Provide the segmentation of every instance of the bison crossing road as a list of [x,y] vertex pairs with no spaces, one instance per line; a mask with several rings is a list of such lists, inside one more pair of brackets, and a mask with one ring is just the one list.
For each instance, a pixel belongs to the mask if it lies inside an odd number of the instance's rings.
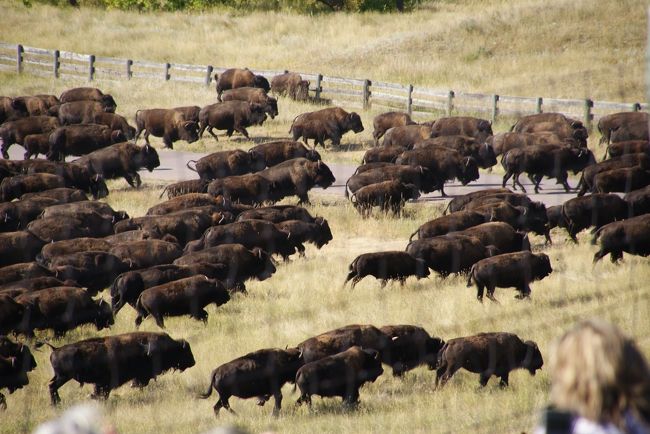
[[[208,154],[179,151],[172,151],[160,150],[159,154],[161,165],[151,172],[141,172],[142,180],[159,180],[171,182],[196,179],[196,173],[186,167],[186,163],[191,160],[196,160]],[[532,183],[522,178],[522,182],[531,193],[527,194],[535,201],[540,201],[548,206],[559,205],[571,198],[575,197],[575,192],[565,193],[561,185],[555,185],[555,180],[543,180],[541,184],[542,189],[539,194],[532,194]],[[480,170],[480,179],[465,186],[456,181],[445,185],[445,192],[450,196],[462,195],[478,189],[500,187],[502,179],[501,175],[486,173]],[[321,191],[329,194],[344,195],[345,187],[345,181],[353,175],[357,166],[349,164],[328,163],[336,179],[335,184],[325,191],[318,188],[313,189],[317,192]],[[443,201],[438,191],[433,193],[422,195],[418,201]],[[18,147],[12,147],[9,152],[11,159],[22,159],[22,150]],[[570,183],[574,188],[578,183],[578,179],[570,179]]]

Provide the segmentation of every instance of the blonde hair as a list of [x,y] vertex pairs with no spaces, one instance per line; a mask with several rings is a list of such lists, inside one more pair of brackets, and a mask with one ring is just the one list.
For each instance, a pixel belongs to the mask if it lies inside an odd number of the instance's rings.
[[644,358],[632,340],[628,339],[618,328],[604,321],[591,319],[580,323],[563,335],[553,346],[549,363],[552,384],[551,393],[551,400],[558,408],[570,411],[598,423],[612,423],[622,427],[626,410],[633,410],[647,422],[650,421],[650,370]]

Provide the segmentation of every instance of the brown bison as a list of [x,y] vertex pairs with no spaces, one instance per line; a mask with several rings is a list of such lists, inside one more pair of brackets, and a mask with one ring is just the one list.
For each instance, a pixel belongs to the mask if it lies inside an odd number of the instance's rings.
[[17,99],[9,97],[4,96],[0,96],[0,124],[4,123],[4,122],[16,120],[20,118],[28,117],[29,113],[25,105],[24,101]]
[[238,176],[231,176],[224,178],[214,180],[209,183],[206,190],[208,194],[216,197],[219,196],[223,197],[227,200],[233,202],[247,204],[260,204],[271,199],[271,190],[272,182],[259,174],[255,173]]
[[109,108],[106,112],[114,112],[117,106],[115,101],[110,94],[104,94],[100,89],[88,87],[80,87],[67,90],[60,95],[59,100],[62,104],[74,101],[96,101],[101,103],[105,107]]
[[604,158],[605,160],[609,154],[610,159],[611,158],[619,157],[623,155],[639,153],[650,155],[650,142],[643,140],[633,140],[631,141],[624,141],[608,145]]
[[410,325],[388,325],[380,328],[380,331],[386,335],[390,340],[388,347],[382,351],[382,362],[392,367],[393,375],[397,377],[401,376],[406,372],[411,370],[423,364],[427,365],[429,370],[434,370],[437,364],[438,354],[444,345],[444,341],[437,337],[433,337],[425,330],[421,327]]
[[432,126],[432,132],[431,137],[458,135],[473,137],[480,143],[484,143],[487,138],[493,134],[491,122],[484,119],[469,117],[458,117],[451,117],[441,118],[435,121]]
[[61,125],[81,124],[85,119],[86,121],[96,116],[96,114],[105,112],[108,113],[112,113],[111,108],[102,104],[103,103],[92,101],[74,101],[62,104],[49,110],[48,113],[58,119]]
[[60,403],[58,389],[73,378],[81,384],[89,383],[94,385],[93,398],[107,398],[112,390],[133,379],[133,386],[144,387],[153,379],[170,369],[182,371],[195,365],[195,361],[189,343],[184,340],[174,340],[164,333],[133,332],[125,334],[84,340],[57,348],[50,345],[53,349],[50,360],[55,376],[48,382],[52,405]]
[[650,214],[640,215],[623,221],[611,223],[600,228],[595,234],[592,243],[600,242],[600,249],[594,256],[594,263],[598,261],[608,254],[611,254],[611,260],[614,264],[623,258],[623,252],[644,257],[650,255]]
[[159,196],[161,199],[166,193],[168,200],[179,196],[188,194],[193,193],[207,193],[207,190],[209,182],[205,180],[199,179],[193,179],[191,180],[181,181],[174,183],[166,185]]
[[135,320],[136,328],[142,323],[143,319],[150,315],[154,318],[159,327],[164,328],[163,316],[176,316],[189,315],[195,319],[207,322],[208,314],[203,308],[209,304],[214,303],[217,307],[231,300],[228,292],[218,280],[210,279],[202,275],[194,276],[170,282],[144,290],[140,295],[136,303],[136,310],[138,314]]
[[317,186],[325,189],[331,186],[335,180],[334,176],[328,166],[320,160],[315,162],[304,158],[295,158],[258,172],[259,176],[271,183],[270,194],[269,200],[274,201],[278,201],[285,197],[296,195],[299,199],[299,204],[309,202],[308,191]]
[[319,249],[330,242],[333,238],[328,222],[324,218],[318,217],[312,223],[299,220],[287,220],[274,224],[281,231],[289,234],[288,236],[295,240],[300,255],[304,255],[304,250],[301,250],[301,244],[309,242],[313,244]]
[[374,145],[377,148],[379,140],[390,128],[416,124],[412,120],[409,114],[402,112],[389,112],[378,115],[373,119],[373,125],[374,129],[373,133]]
[[[215,179],[222,178],[256,172],[263,170],[266,166],[264,155],[252,149],[247,152],[239,149],[236,150],[222,151],[212,153],[201,158],[197,161],[193,160],[189,160],[187,164],[188,168],[198,173],[201,179],[209,181]],[[195,163],[195,168],[190,167],[190,163]]]
[[419,239],[431,238],[437,236],[444,235],[450,232],[461,231],[470,227],[476,226],[486,222],[490,218],[486,218],[485,214],[480,212],[471,211],[458,211],[451,214],[442,216],[424,223],[409,237],[409,243],[417,235]]
[[562,220],[566,226],[566,230],[573,241],[577,242],[576,236],[579,232],[592,226],[597,230],[601,227],[614,221],[625,219],[628,215],[628,205],[626,201],[614,194],[603,194],[597,193],[591,195],[573,198],[564,203],[561,210]]
[[309,223],[315,223],[316,219],[305,208],[292,205],[275,205],[277,206],[272,206],[256,208],[244,211],[238,215],[236,220],[239,221],[250,219],[268,220],[274,223],[278,223],[289,220],[297,220]]
[[373,207],[378,206],[382,212],[387,214],[390,210],[394,216],[399,216],[406,201],[418,199],[420,196],[419,188],[413,184],[405,184],[397,180],[389,180],[362,187],[353,193],[351,198],[352,202],[359,213],[364,217],[368,217]]
[[344,287],[348,281],[352,280],[352,288],[366,276],[372,276],[381,280],[381,288],[385,286],[388,280],[398,280],[402,286],[409,276],[414,276],[419,279],[428,277],[430,273],[427,264],[421,259],[415,258],[406,252],[400,251],[388,251],[386,252],[368,253],[360,255],[352,261],[349,267],[349,272],[344,283]]
[[271,92],[281,96],[285,95],[294,100],[301,101],[305,101],[309,99],[309,91],[310,81],[303,80],[301,74],[285,71],[285,73],[275,76],[271,80],[270,87],[271,85]]
[[609,145],[611,132],[630,123],[634,123],[640,121],[644,121],[647,123],[650,119],[648,113],[642,112],[618,112],[620,113],[615,113],[604,116],[599,119],[597,126],[601,136],[599,144],[605,143]]
[[432,137],[432,129],[431,125],[425,124],[420,125],[414,124],[402,126],[397,126],[389,129],[385,132],[384,139],[382,143],[383,147],[395,146],[410,149],[417,143]]
[[618,168],[601,172],[595,175],[593,179],[593,190],[598,193],[604,193],[619,192],[626,193],[650,185],[650,171],[637,166]]
[[253,125],[262,125],[266,119],[266,115],[262,106],[258,104],[251,104],[245,101],[227,101],[225,102],[209,105],[202,108],[199,115],[200,123],[199,137],[202,137],[205,130],[218,141],[218,136],[212,131],[215,127],[218,130],[226,130],[228,138],[232,135],[235,130],[250,139],[248,132],[245,128]]
[[164,215],[184,210],[190,208],[208,206],[213,206],[222,208],[224,210],[231,210],[232,208],[231,204],[223,197],[215,197],[211,195],[203,193],[190,193],[178,196],[153,206],[149,208],[146,214],[147,216],[156,215]]
[[610,138],[611,142],[615,143],[627,141],[635,141],[642,140],[646,141],[650,140],[648,121],[647,119],[643,120],[638,120],[624,124],[611,131]]
[[173,149],[173,142],[183,140],[189,143],[193,143],[199,139],[197,123],[186,118],[184,114],[174,109],[150,109],[146,110],[138,110],[135,115],[136,125],[135,143],[143,131],[146,144],[149,145],[149,134],[158,137],[162,137],[165,147]]
[[484,290],[487,287],[487,297],[493,301],[497,301],[494,297],[495,287],[515,287],[519,292],[516,298],[521,299],[529,297],[531,291],[529,285],[532,281],[540,280],[547,276],[553,271],[548,256],[544,254],[534,254],[528,251],[501,254],[481,260],[473,265],[469,274],[467,286],[471,286],[473,280],[477,286],[477,299],[482,302]]
[[543,359],[540,351],[536,343],[532,341],[523,341],[515,334],[500,332],[482,333],[477,335],[452,339],[445,344],[440,352],[436,378],[436,386],[444,386],[457,370],[463,368],[471,372],[480,374],[479,382],[483,388],[493,375],[500,378],[501,387],[508,386],[509,373],[515,369],[521,368],[529,371],[532,376],[543,366]]
[[94,124],[82,124],[59,127],[49,134],[49,151],[47,155],[48,160],[58,160],[63,161],[67,155],[81,156],[113,144],[125,141],[126,137],[118,130],[111,130],[111,128],[104,125]]
[[324,148],[325,146],[324,141],[328,139],[332,141],[332,146],[337,147],[340,143],[341,137],[350,130],[358,134],[364,130],[360,116],[354,112],[349,113],[339,107],[332,107],[312,112],[304,113],[296,117],[292,123],[289,133],[292,135],[294,141],[301,137],[305,143],[308,144],[308,139],[315,139],[314,149],[318,143]]
[[622,168],[639,167],[645,169],[650,168],[650,155],[643,153],[636,153],[632,154],[625,154],[619,157],[612,158],[587,167],[583,170],[579,184],[580,189],[577,196],[583,196],[585,193],[594,191],[594,177],[598,174],[607,171]]
[[9,201],[18,198],[27,193],[40,192],[51,189],[57,188],[66,187],[66,182],[64,178],[60,176],[47,173],[39,173],[28,175],[18,175],[4,179],[0,184],[0,201]]
[[362,161],[363,164],[377,163],[381,162],[390,163],[394,163],[395,160],[407,149],[399,146],[389,146],[387,147],[381,147],[369,149],[364,155]]
[[216,88],[218,99],[221,102],[221,95],[225,90],[243,87],[253,87],[260,88],[267,92],[271,89],[268,81],[263,75],[256,75],[246,68],[244,69],[232,68],[226,70],[220,74],[215,74]]
[[[4,336],[0,336],[0,389],[8,389],[10,394],[28,384],[29,380],[27,374],[38,366],[31,352],[27,346],[21,343],[16,343]],[[0,393],[0,409],[7,409],[5,396]]]
[[474,264],[480,260],[492,256],[499,251],[493,246],[485,246],[478,238],[454,233],[450,234],[411,242],[407,245],[406,252],[415,258],[423,260],[429,268],[437,272],[444,277],[453,273],[461,273],[469,271]]
[[467,136],[440,136],[435,138],[425,140],[414,145],[414,149],[425,149],[431,147],[438,147],[449,148],[455,150],[465,157],[471,157],[475,159],[480,168],[486,169],[496,165],[497,162],[493,147],[487,143],[480,143],[474,138]]
[[358,403],[360,387],[367,382],[374,382],[383,372],[380,355],[377,350],[354,346],[342,352],[313,362],[307,363],[299,369],[296,375],[296,384],[300,390],[300,396],[297,402],[298,406],[305,403],[311,408],[311,395],[319,395],[323,397],[340,396],[346,406],[354,406]]
[[293,348],[283,349],[263,349],[250,353],[219,366],[211,373],[209,389],[199,397],[205,399],[210,398],[213,389],[218,393],[218,400],[212,409],[217,417],[220,409],[223,408],[234,413],[230,407],[229,400],[232,395],[244,399],[258,397],[260,406],[264,404],[266,397],[273,396],[275,400],[273,414],[277,416],[281,408],[282,395],[281,388],[287,382],[294,382],[298,370],[304,363],[300,350]]
[[82,118],[82,124],[98,124],[107,126],[113,131],[121,131],[125,138],[125,140],[131,140],[135,137],[136,129],[128,123],[125,117],[114,113],[104,112],[95,112],[94,111],[86,113],[86,117]]
[[391,180],[398,180],[405,184],[415,184],[421,192],[428,193],[434,191],[437,186],[434,176],[429,169],[421,166],[416,167],[412,166],[394,165],[388,165],[383,167],[374,168],[352,176],[346,182],[346,198],[350,193],[354,193],[362,187],[380,182]]
[[32,156],[38,157],[39,154],[46,155],[48,154],[50,150],[49,139],[50,133],[31,134],[25,137],[23,143],[23,147],[25,148],[24,159],[27,160]]
[[253,104],[257,104],[263,107],[263,111],[269,115],[272,120],[279,114],[278,110],[277,101],[275,98],[268,96],[265,90],[259,88],[249,87],[242,87],[225,91],[222,95],[222,101],[244,101]]
[[26,137],[30,135],[46,133],[50,132],[60,126],[59,121],[55,118],[48,116],[34,116],[6,122],[0,125],[0,148],[3,158],[9,159],[8,149],[14,144],[18,144],[22,146]]
[[271,167],[279,164],[285,161],[297,158],[306,158],[312,161],[317,161],[321,160],[321,156],[317,151],[308,148],[300,142],[289,140],[279,140],[261,144],[249,149],[252,151],[263,157],[267,167]]

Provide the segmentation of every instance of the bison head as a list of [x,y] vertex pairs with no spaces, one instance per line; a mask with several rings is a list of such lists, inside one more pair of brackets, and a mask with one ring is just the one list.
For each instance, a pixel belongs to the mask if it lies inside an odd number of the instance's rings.
[[273,119],[279,114],[277,102],[277,99],[272,97],[268,97],[265,106],[265,112],[269,114],[272,120]]
[[155,148],[147,144],[141,148],[141,154],[142,158],[141,165],[147,168],[148,172],[152,172],[154,168],[160,166],[160,162],[158,154]]
[[327,220],[321,217],[317,217],[313,222],[319,225],[319,230],[316,236],[315,243],[318,249],[322,248],[322,247],[330,242],[333,238],[331,230]]
[[127,138],[124,133],[120,130],[113,130],[110,135],[111,139],[111,143],[115,144],[116,143],[126,142]]
[[250,167],[252,172],[257,172],[265,169],[267,164],[266,165],[266,160],[264,154],[251,148],[248,152]]
[[314,183],[319,186],[325,189],[332,185],[335,180],[335,178],[329,167],[326,164],[319,160],[319,161],[313,163],[315,166],[315,172]]
[[437,368],[438,355],[439,351],[444,347],[445,341],[436,337],[428,338],[425,343],[425,361],[429,370],[433,370]]
[[105,328],[108,328],[114,324],[114,319],[112,310],[110,305],[101,298],[97,306],[97,310],[94,322],[96,329],[99,331]]
[[254,78],[254,87],[263,89],[265,92],[269,92],[271,88],[269,83],[267,79],[264,76],[260,75],[255,75]]
[[541,279],[547,276],[552,273],[552,269],[549,257],[545,254],[541,253],[535,255],[535,262],[536,264],[534,268],[535,279]]
[[358,374],[359,378],[358,379],[362,382],[367,381],[374,382],[383,372],[381,357],[380,352],[374,349],[368,348],[360,349],[363,357],[362,368]]
[[214,285],[212,299],[214,303],[218,306],[222,305],[230,301],[230,296],[228,291],[220,281],[215,279],[216,280],[210,280],[210,283]]
[[305,80],[301,80],[297,85],[294,91],[294,99],[298,100],[299,101],[304,101],[308,100],[309,96],[309,91],[310,81]]
[[420,193],[419,189],[416,185],[412,184],[400,184],[401,192],[402,199],[407,200],[415,200],[419,198],[420,197]]
[[102,175],[97,174],[90,177],[89,189],[91,194],[95,200],[103,198],[109,196],[109,191],[105,181]]
[[489,168],[497,164],[496,155],[492,146],[486,142],[479,147],[478,155],[479,159],[478,162],[481,168]]
[[260,281],[270,278],[275,272],[276,268],[273,263],[269,254],[260,248],[254,248],[250,252],[256,257],[255,276]]
[[475,159],[471,157],[466,157],[462,159],[462,165],[460,174],[458,177],[462,184],[465,185],[472,181],[479,179],[478,165]]
[[543,364],[543,358],[539,349],[536,343],[531,341],[524,342],[525,348],[525,352],[521,361],[521,367],[528,370],[531,375],[535,375],[536,371],[542,368]]
[[415,276],[419,279],[423,278],[427,278],[430,274],[430,271],[426,261],[420,258],[415,258],[416,265]]
[[250,103],[250,117],[249,122],[250,120],[251,125],[262,125],[267,118],[264,106],[260,104],[254,103]]
[[197,123],[192,121],[182,121],[178,128],[179,138],[190,143],[198,141],[199,137],[199,127]]
[[308,149],[304,157],[312,161],[320,161],[321,159],[321,155],[314,149]]
[[344,122],[344,126],[345,130],[351,130],[356,133],[361,133],[364,129],[360,116],[355,112],[350,112],[346,117]]
[[114,113],[116,109],[117,106],[115,101],[111,95],[110,94],[106,94],[101,97],[101,98],[100,102],[105,112]]

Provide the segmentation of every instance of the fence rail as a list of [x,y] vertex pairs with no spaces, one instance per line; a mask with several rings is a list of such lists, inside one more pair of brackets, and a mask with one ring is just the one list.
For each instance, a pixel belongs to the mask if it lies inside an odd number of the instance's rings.
[[[513,96],[493,94],[484,94],[426,88],[417,86],[352,78],[326,76],[322,74],[300,73],[304,79],[311,80],[310,97],[317,101],[324,100],[347,103],[367,109],[374,105],[384,108],[406,111],[410,114],[432,115],[432,113],[450,115],[463,113],[480,114],[495,122],[499,116],[519,116],[547,111],[559,112],[581,119],[589,129],[595,119],[614,112],[648,110],[648,104],[595,101],[588,99],[569,99]],[[128,80],[136,78],[197,83],[209,86],[214,79],[213,73],[219,74],[228,68],[178,63],[164,63],[81,54],[67,51],[38,48],[0,42],[0,70],[44,76],[87,78],[88,82],[98,78],[113,80]],[[262,70],[252,69],[254,73],[262,75],[269,79],[286,71]]]

